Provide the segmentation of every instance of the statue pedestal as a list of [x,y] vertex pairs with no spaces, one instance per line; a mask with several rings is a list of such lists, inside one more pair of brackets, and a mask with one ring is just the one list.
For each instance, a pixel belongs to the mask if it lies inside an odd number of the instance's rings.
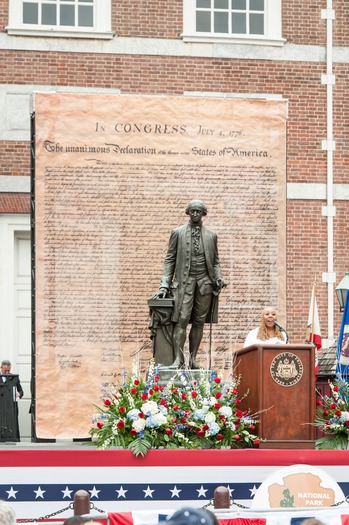
[[172,298],[154,299],[152,298],[148,300],[148,304],[151,314],[149,327],[151,331],[151,337],[153,341],[153,356],[156,364],[161,364],[164,366],[168,366],[174,362],[174,355],[172,341],[173,324],[171,319],[172,317],[174,303]]
[[172,378],[176,386],[181,386],[183,383],[181,376],[184,375],[186,379],[190,382],[197,381],[197,382],[204,381],[212,381],[215,376],[216,378],[216,373],[214,370],[200,369],[172,369],[164,366],[162,367],[160,366],[158,370],[158,374],[160,378],[159,385],[167,384]]

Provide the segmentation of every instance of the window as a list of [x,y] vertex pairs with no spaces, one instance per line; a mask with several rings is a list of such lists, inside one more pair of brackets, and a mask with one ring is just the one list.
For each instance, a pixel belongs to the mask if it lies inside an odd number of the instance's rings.
[[9,34],[28,34],[39,33],[45,36],[83,36],[91,38],[91,32],[94,37],[107,38],[111,38],[111,0],[10,0],[10,10],[9,25],[7,29]]
[[281,30],[281,0],[183,0],[184,18],[183,40],[206,41],[212,40],[239,41],[244,40],[248,43],[262,43],[282,45]]

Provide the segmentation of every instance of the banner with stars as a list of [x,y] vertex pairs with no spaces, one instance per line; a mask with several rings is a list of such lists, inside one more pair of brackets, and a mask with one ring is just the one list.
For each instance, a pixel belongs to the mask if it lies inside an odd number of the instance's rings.
[[148,510],[156,509],[163,512],[185,506],[201,507],[212,502],[215,490],[219,485],[229,488],[233,508],[249,507],[258,488],[269,475],[286,465],[300,463],[321,466],[340,486],[346,496],[349,492],[348,474],[349,451],[281,450],[162,450],[150,451],[145,458],[137,458],[128,450],[12,450],[0,450],[1,475],[0,482],[0,499],[9,502],[14,509],[18,519],[39,519],[45,517],[58,519],[70,517],[73,513],[74,494],[79,490],[86,490],[90,496],[91,513],[127,512],[139,509]]

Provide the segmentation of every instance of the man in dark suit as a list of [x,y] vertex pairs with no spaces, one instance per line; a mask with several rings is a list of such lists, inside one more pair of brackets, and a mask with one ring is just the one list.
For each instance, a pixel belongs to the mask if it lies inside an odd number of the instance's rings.
[[14,379],[14,384],[16,388],[16,398],[19,399],[23,397],[24,393],[18,376],[13,376],[11,373],[11,362],[7,360],[3,360],[1,364],[1,373],[2,377],[1,379],[4,383],[10,380],[13,381]]
[[207,208],[201,200],[192,200],[188,206],[185,213],[190,217],[189,222],[173,230],[170,237],[167,254],[165,259],[163,273],[158,297],[174,296],[174,308],[172,318],[174,324],[173,339],[174,361],[170,368],[181,368],[184,363],[184,346],[186,339],[187,324],[192,323],[189,336],[189,368],[194,369],[199,368],[196,358],[203,334],[204,323],[217,322],[218,318],[217,300],[212,301],[214,297],[218,298],[219,291],[226,285],[221,276],[221,270],[219,262],[216,234],[202,224],[202,217],[207,215]]
[[18,418],[18,399],[22,398],[24,394],[18,375],[11,374],[11,362],[7,360],[3,360],[1,363],[0,390],[0,441],[20,441]]

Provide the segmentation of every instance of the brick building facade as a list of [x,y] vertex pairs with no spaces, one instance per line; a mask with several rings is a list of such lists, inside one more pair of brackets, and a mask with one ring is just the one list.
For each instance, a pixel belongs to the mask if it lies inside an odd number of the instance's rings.
[[295,0],[222,0],[218,2],[207,0],[120,0],[46,1],[0,0],[0,108],[0,224],[1,256],[0,288],[2,295],[1,356],[12,359],[27,383],[30,375],[30,325],[25,325],[26,337],[21,336],[20,310],[15,313],[16,299],[12,299],[13,287],[7,283],[8,270],[13,277],[14,255],[6,249],[14,244],[8,232],[28,232],[30,212],[30,128],[31,94],[36,91],[60,91],[102,93],[182,95],[188,93],[226,95],[240,97],[281,97],[288,100],[287,143],[286,289],[287,329],[291,342],[304,342],[312,284],[317,277],[320,324],[325,345],[337,337],[341,319],[334,289],[347,270],[346,254],[347,214],[349,210],[349,134],[349,101],[348,97],[349,53],[349,3],[345,0],[306,2]]

